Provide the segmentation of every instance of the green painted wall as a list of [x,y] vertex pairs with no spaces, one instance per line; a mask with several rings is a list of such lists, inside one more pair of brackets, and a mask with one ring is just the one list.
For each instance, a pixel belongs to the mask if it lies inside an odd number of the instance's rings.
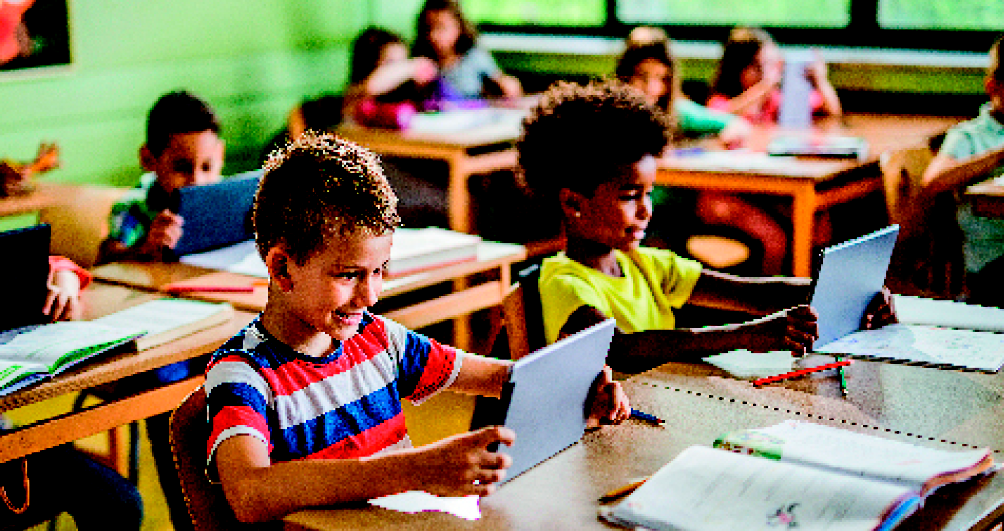
[[160,94],[184,87],[204,97],[220,114],[227,146],[226,174],[243,170],[253,164],[260,148],[284,123],[287,112],[303,98],[329,91],[341,92],[345,82],[351,39],[370,23],[383,25],[410,36],[420,0],[260,0],[252,2],[236,0],[150,0],[138,2],[117,0],[73,0],[71,7],[73,65],[69,68],[0,75],[0,156],[30,160],[40,139],[59,142],[63,166],[42,178],[57,181],[132,185],[140,173],[137,152],[143,140],[146,113]]

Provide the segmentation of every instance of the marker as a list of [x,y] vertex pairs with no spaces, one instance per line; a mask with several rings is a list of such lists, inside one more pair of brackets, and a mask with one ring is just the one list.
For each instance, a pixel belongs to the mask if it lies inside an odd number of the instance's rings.
[[631,413],[631,417],[646,421],[658,425],[664,425],[665,421],[651,414],[643,412],[637,409],[632,408]]
[[163,291],[170,293],[210,292],[245,293],[254,293],[254,286],[250,285],[229,285],[231,286],[219,285],[191,286],[184,285],[168,285],[163,287]]
[[[838,367],[840,391],[842,396],[847,398],[848,394],[847,383],[845,373],[844,366]],[[841,361],[840,357],[835,357],[836,363]]]
[[597,501],[604,502],[611,501],[626,495],[632,492],[642,485],[649,477],[645,477],[614,489],[602,495]]
[[753,386],[759,386],[784,380],[794,378],[815,372],[846,366],[851,364],[851,360],[844,360],[831,363],[825,364],[814,367],[794,371],[758,379],[753,381]]

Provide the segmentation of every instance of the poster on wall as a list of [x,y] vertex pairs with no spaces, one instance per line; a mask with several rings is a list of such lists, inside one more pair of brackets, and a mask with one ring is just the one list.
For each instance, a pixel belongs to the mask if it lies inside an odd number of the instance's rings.
[[68,67],[71,63],[71,44],[70,37],[69,0],[0,0],[0,79],[14,74],[39,73],[50,71],[55,67]]

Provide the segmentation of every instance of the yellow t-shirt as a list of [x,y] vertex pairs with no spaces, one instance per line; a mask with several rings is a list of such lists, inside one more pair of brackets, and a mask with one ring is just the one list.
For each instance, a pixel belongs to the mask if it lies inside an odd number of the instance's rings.
[[584,305],[592,306],[607,316],[615,319],[620,330],[626,333],[657,329],[672,329],[676,325],[672,308],[680,308],[689,298],[702,270],[700,262],[681,257],[668,250],[641,247],[629,253],[614,251],[624,277],[618,278],[612,277],[570,259],[562,252],[543,261],[539,283],[546,339],[550,343],[556,341],[561,328],[574,311]]

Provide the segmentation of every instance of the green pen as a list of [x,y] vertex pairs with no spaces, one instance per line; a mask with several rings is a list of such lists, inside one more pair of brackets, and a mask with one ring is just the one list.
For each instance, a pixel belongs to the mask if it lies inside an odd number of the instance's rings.
[[[843,397],[847,397],[848,395],[847,383],[845,373],[845,366],[839,366],[838,370],[840,389],[841,393]],[[841,362],[841,358],[839,356],[835,357],[836,362]]]

